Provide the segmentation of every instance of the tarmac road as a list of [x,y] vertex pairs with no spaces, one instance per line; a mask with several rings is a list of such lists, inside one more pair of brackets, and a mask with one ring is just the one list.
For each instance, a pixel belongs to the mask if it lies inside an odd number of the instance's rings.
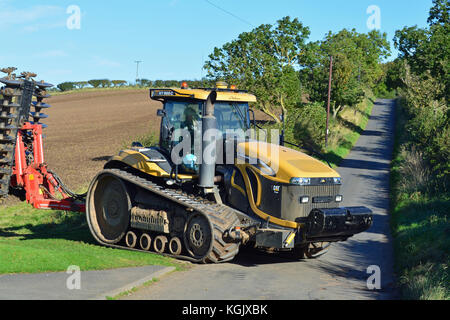
[[[187,271],[174,273],[149,287],[140,290],[124,299],[203,300],[213,300],[217,299],[234,300],[267,299],[271,300],[328,299],[336,300],[345,299],[395,299],[396,295],[393,285],[393,253],[388,214],[389,202],[389,172],[393,143],[394,111],[395,102],[391,100],[378,100],[375,105],[369,123],[352,151],[338,170],[343,179],[344,206],[366,206],[374,211],[374,225],[366,232],[357,235],[344,242],[333,244],[327,254],[315,260],[294,261],[277,256],[250,250],[241,253],[230,263],[215,265],[197,265]],[[381,272],[381,290],[371,290],[367,289],[367,280],[373,272],[367,273],[367,267],[377,265]]]

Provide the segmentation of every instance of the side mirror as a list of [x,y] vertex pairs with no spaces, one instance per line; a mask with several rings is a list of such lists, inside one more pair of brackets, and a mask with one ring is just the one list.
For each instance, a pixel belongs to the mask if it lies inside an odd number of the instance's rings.
[[157,116],[160,117],[165,117],[166,115],[166,111],[162,109],[158,109],[157,112]]
[[139,142],[132,142],[132,143],[131,147],[138,148],[143,148],[144,146]]

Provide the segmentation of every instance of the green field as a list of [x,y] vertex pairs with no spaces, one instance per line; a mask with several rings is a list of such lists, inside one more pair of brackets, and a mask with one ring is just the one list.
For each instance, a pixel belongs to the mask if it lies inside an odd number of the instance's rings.
[[174,266],[178,269],[184,268],[183,264],[175,260],[150,253],[144,253],[103,247],[97,244],[91,235],[84,214],[68,212],[35,210],[25,203],[12,206],[0,208],[0,274],[19,273],[29,273],[63,271],[67,270],[68,266],[73,265],[79,266],[81,270],[94,270],[151,265],[161,265]]

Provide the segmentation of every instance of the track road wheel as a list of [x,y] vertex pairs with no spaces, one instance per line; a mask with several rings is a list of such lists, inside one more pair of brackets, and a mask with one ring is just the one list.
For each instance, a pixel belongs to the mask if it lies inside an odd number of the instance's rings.
[[126,235],[125,239],[127,247],[133,248],[135,247],[137,242],[137,238],[136,234],[132,231],[129,231]]
[[127,231],[130,221],[131,201],[125,185],[123,181],[109,174],[103,174],[98,177],[91,185],[88,192],[86,213],[91,232],[96,239],[110,244],[114,244],[118,242],[123,238]]
[[153,247],[156,253],[164,253],[168,240],[166,236],[160,235],[156,237],[153,243]]
[[211,251],[213,238],[211,225],[207,218],[200,214],[195,214],[191,216],[187,223],[185,232],[184,237],[185,246],[188,252],[193,258],[198,259],[205,259],[209,252]]
[[182,245],[180,239],[177,237],[172,237],[169,243],[169,252],[174,255],[178,255],[181,254],[182,250]]
[[150,250],[151,246],[151,238],[147,233],[143,233],[140,238],[140,241],[139,241],[141,249],[146,251]]

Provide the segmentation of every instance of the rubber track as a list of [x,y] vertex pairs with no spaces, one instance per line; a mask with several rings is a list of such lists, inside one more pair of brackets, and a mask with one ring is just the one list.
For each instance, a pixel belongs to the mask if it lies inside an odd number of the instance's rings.
[[[0,204],[2,199],[8,195],[10,181],[12,173],[12,168],[14,164],[14,154],[19,123],[19,116],[20,108],[18,104],[12,102],[13,100],[13,96],[4,96],[0,101]],[[15,88],[14,92],[14,96],[20,96],[21,91]]]
[[[219,263],[229,261],[235,257],[239,251],[239,243],[227,242],[223,239],[224,232],[234,226],[238,225],[240,221],[237,216],[234,209],[222,204],[218,204],[202,198],[196,198],[181,191],[172,189],[166,189],[144,178],[137,176],[130,172],[118,169],[106,169],[97,174],[95,180],[101,175],[107,173],[112,175],[145,190],[149,191],[170,201],[191,209],[205,216],[210,222],[213,229],[213,240],[211,248],[207,254],[203,257],[198,259],[182,255],[175,255],[163,253],[160,255],[186,260],[193,262],[210,263]],[[124,246],[108,244],[103,242],[94,235],[97,241],[103,245],[110,247],[145,252],[150,252],[134,248]]]

